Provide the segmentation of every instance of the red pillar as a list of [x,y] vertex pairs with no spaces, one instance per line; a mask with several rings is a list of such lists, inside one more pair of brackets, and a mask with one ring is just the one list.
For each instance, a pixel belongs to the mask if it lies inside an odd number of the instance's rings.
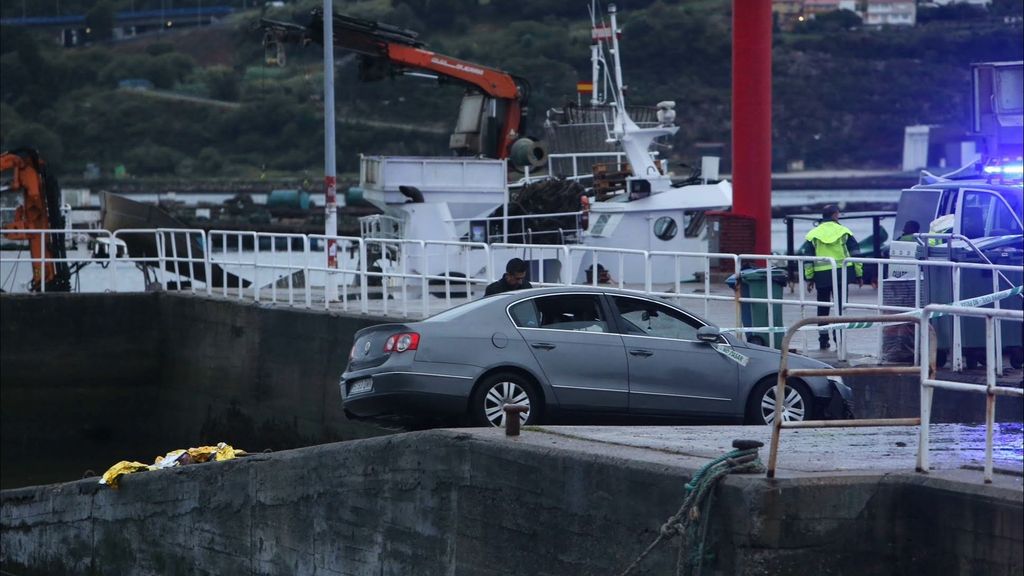
[[758,254],[771,254],[771,71],[772,23],[771,0],[733,0],[732,110],[732,140],[733,212],[755,217],[755,241],[754,252]]

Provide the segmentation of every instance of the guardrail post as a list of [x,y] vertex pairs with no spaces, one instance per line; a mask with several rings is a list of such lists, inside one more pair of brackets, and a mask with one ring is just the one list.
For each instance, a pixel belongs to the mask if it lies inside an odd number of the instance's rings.
[[919,348],[921,352],[926,354],[929,361],[925,362],[923,357],[920,366],[920,411],[919,444],[916,471],[920,473],[928,473],[930,465],[929,460],[929,437],[932,402],[934,389],[927,381],[934,376],[937,351],[937,346],[932,334],[933,330],[929,322],[931,314],[930,310],[924,310],[918,323],[921,343]]
[[[116,293],[119,291],[119,286],[117,270],[117,262],[116,258],[118,234],[117,232],[112,234],[108,231],[106,231],[108,240],[108,257],[109,261],[108,266],[109,273],[112,275],[111,284],[113,292]],[[126,257],[131,256],[126,253]]]
[[309,235],[303,235],[303,263],[304,285],[304,289],[305,309],[311,309],[311,276],[309,263],[311,255]]
[[206,284],[206,292],[207,296],[212,296],[212,263],[211,259],[212,243],[212,236],[208,230],[201,233],[204,242],[203,251],[204,258],[203,263],[205,272]]
[[986,382],[987,386],[986,401],[986,438],[985,451],[984,480],[985,484],[991,484],[993,479],[993,427],[994,423],[996,375],[995,358],[996,354],[995,343],[995,319],[991,316],[985,316],[986,343]]
[[361,312],[364,314],[368,313],[368,269],[367,259],[368,257],[365,240],[361,237],[358,241],[360,257],[359,269],[360,281]]

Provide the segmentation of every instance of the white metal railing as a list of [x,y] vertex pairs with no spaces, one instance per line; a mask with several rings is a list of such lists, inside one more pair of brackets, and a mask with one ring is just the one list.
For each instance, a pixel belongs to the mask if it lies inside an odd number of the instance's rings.
[[[667,299],[681,305],[701,306],[707,318],[746,339],[752,334],[782,334],[796,309],[799,319],[817,315],[819,305],[830,307],[830,315],[903,313],[921,309],[920,288],[927,271],[939,271],[952,288],[948,303],[963,301],[961,274],[991,273],[991,295],[1010,288],[1002,277],[1015,281],[1022,272],[1013,266],[931,260],[853,258],[850,263],[907,266],[916,291],[913,306],[885,304],[881,289],[871,301],[851,297],[852,290],[842,289],[842,301],[818,302],[801,273],[780,297],[767,280],[764,297],[724,290],[712,276],[713,265],[723,260],[738,277],[745,267],[767,265],[765,277],[794,263],[800,266],[817,259],[805,256],[649,251],[579,245],[434,241],[213,230],[207,232],[191,229],[145,229],[110,231],[96,229],[71,231],[84,247],[112,245],[129,240],[134,252],[69,250],[63,261],[79,271],[77,291],[142,291],[154,283],[199,294],[265,303],[340,310],[424,317],[481,295],[485,285],[501,276],[508,258],[519,257],[534,264],[531,280],[536,286],[609,284],[597,273],[598,264],[607,270],[613,287]],[[24,251],[0,251],[0,281],[5,291],[20,291],[33,263],[43,266],[54,259],[28,257]],[[964,341],[959,317],[954,318],[951,338],[944,332],[956,372],[965,368],[960,344]],[[743,307],[759,305],[768,309],[766,327],[742,326]],[[846,359],[848,341],[867,346],[880,358],[881,339],[852,339],[839,330],[839,359]],[[850,266],[831,269],[832,286],[848,286]],[[329,239],[338,247],[337,267],[328,267],[325,252]],[[25,234],[64,234],[65,230],[0,230]],[[813,346],[813,331],[805,331],[801,347]],[[328,298],[327,285],[341,286],[336,298]],[[1002,353],[995,357],[996,374],[1003,374]],[[128,277],[137,267],[154,278]],[[697,275],[697,281],[683,281],[683,268]],[[780,305],[785,319],[770,313]],[[997,349],[1001,349],[1002,332],[995,334]],[[892,281],[880,275],[880,289]],[[654,282],[661,277],[675,278],[670,282]],[[995,310],[1008,306],[996,299]]]
[[921,350],[931,350],[930,318],[934,315],[970,316],[984,318],[986,339],[986,381],[985,385],[936,379],[933,361],[931,368],[924,362],[920,367],[921,396],[920,433],[917,467],[918,472],[927,473],[930,467],[929,458],[929,431],[933,395],[936,388],[986,394],[985,429],[984,483],[991,483],[993,478],[993,431],[996,396],[1024,397],[1024,388],[997,386],[996,375],[996,357],[1002,354],[996,340],[998,329],[997,318],[1024,323],[1024,312],[1019,311],[929,304],[924,309],[918,321],[921,338]]
[[[844,302],[843,307],[853,310],[868,310],[880,313],[898,313],[921,309],[923,303],[920,299],[924,272],[928,270],[950,270],[951,302],[958,302],[964,299],[962,292],[962,271],[991,272],[991,295],[1014,286],[1013,282],[1005,274],[1021,274],[1021,269],[1017,266],[982,263],[958,262],[943,260],[925,260],[866,258],[849,258],[847,262],[858,262],[864,264],[876,264],[880,270],[884,266],[894,265],[912,267],[915,271],[912,275],[914,286],[915,301],[912,307],[883,304],[884,284],[895,280],[885,278],[879,273],[878,281],[877,300],[875,304],[848,302]],[[952,367],[955,371],[960,371],[965,367],[962,349],[963,335],[962,325],[959,316],[954,316],[950,348]],[[996,360],[997,373],[1002,375],[1004,371],[1002,354],[998,354]],[[842,284],[847,286],[851,266],[842,268]],[[880,326],[878,326],[878,357],[881,357],[882,335]],[[845,358],[846,352],[845,343],[841,343],[840,358]],[[1002,334],[997,332],[997,345],[1001,351]],[[993,300],[993,306],[998,310],[1001,306],[1000,300]],[[920,352],[919,347],[915,352],[915,363]],[[903,282],[908,281],[901,279],[896,281]]]
[[[997,385],[995,357],[1001,354],[996,339],[998,318],[1024,323],[1024,311],[931,304],[921,310],[889,315],[806,318],[795,323],[785,332],[776,387],[776,398],[784,398],[784,389],[789,378],[813,376],[846,375],[915,374],[919,376],[920,398],[920,412],[917,418],[887,418],[815,421],[785,421],[782,416],[782,402],[776,402],[767,472],[768,479],[775,476],[780,448],[781,431],[785,429],[884,426],[919,426],[919,441],[916,470],[921,473],[929,473],[929,440],[932,401],[935,388],[986,394],[985,427],[984,483],[993,482],[993,444],[996,396],[1024,397],[1024,388]],[[879,323],[895,324],[914,323],[919,328],[920,350],[927,351],[928,361],[909,366],[834,367],[799,369],[788,369],[788,345],[793,336],[804,327],[821,322],[846,326],[858,323],[870,324]],[[930,322],[934,315],[971,316],[985,318],[986,384],[979,384],[936,379],[936,360],[935,331]]]

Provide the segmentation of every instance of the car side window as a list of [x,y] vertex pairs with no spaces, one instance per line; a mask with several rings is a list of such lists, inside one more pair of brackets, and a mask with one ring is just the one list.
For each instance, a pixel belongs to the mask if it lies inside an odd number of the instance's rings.
[[[540,328],[560,330],[596,332],[609,332],[607,320],[602,313],[598,297],[594,295],[578,294],[548,296],[532,299],[535,304]],[[516,305],[526,304],[524,302]]]
[[961,220],[961,233],[968,238],[977,238],[992,235],[998,235],[1017,234],[1021,233],[1021,227],[1005,202],[999,197],[987,191],[970,191],[965,192]]
[[539,315],[534,299],[519,302],[510,307],[509,312],[512,319],[517,327],[536,328],[540,327],[540,322]]
[[616,296],[613,298],[622,324],[627,334],[686,340],[697,340],[697,331],[700,326],[691,318],[667,306],[652,301],[636,298]]

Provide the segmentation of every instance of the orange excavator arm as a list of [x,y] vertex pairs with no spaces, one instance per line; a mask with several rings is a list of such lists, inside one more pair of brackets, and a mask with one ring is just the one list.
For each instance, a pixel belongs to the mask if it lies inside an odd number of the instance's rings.
[[[16,209],[14,221],[10,225],[4,235],[11,239],[29,241],[33,270],[32,291],[39,291],[42,280],[46,282],[47,290],[64,291],[70,289],[66,262],[55,262],[54,259],[64,259],[63,233],[45,233],[28,231],[62,230],[63,218],[59,213],[59,189],[55,181],[48,181],[43,161],[34,150],[22,149],[0,153],[0,172],[13,171],[10,189],[23,194],[23,204]],[[27,232],[16,232],[21,229]]]
[[[513,145],[519,137],[524,119],[529,88],[525,80],[503,71],[427,50],[414,31],[382,23],[336,14],[333,19],[334,27],[334,46],[360,55],[360,79],[369,81],[399,74],[422,75],[460,83],[492,101],[481,106],[482,113],[493,126],[476,128],[476,137],[485,141],[476,146],[466,146],[465,152],[470,154],[483,153],[488,149],[496,158],[509,158]],[[264,34],[264,42],[276,45],[282,42],[323,44],[323,15],[321,9],[314,9],[310,24],[306,26],[263,19],[260,24]],[[453,149],[466,140],[465,136],[453,135],[452,144]]]

